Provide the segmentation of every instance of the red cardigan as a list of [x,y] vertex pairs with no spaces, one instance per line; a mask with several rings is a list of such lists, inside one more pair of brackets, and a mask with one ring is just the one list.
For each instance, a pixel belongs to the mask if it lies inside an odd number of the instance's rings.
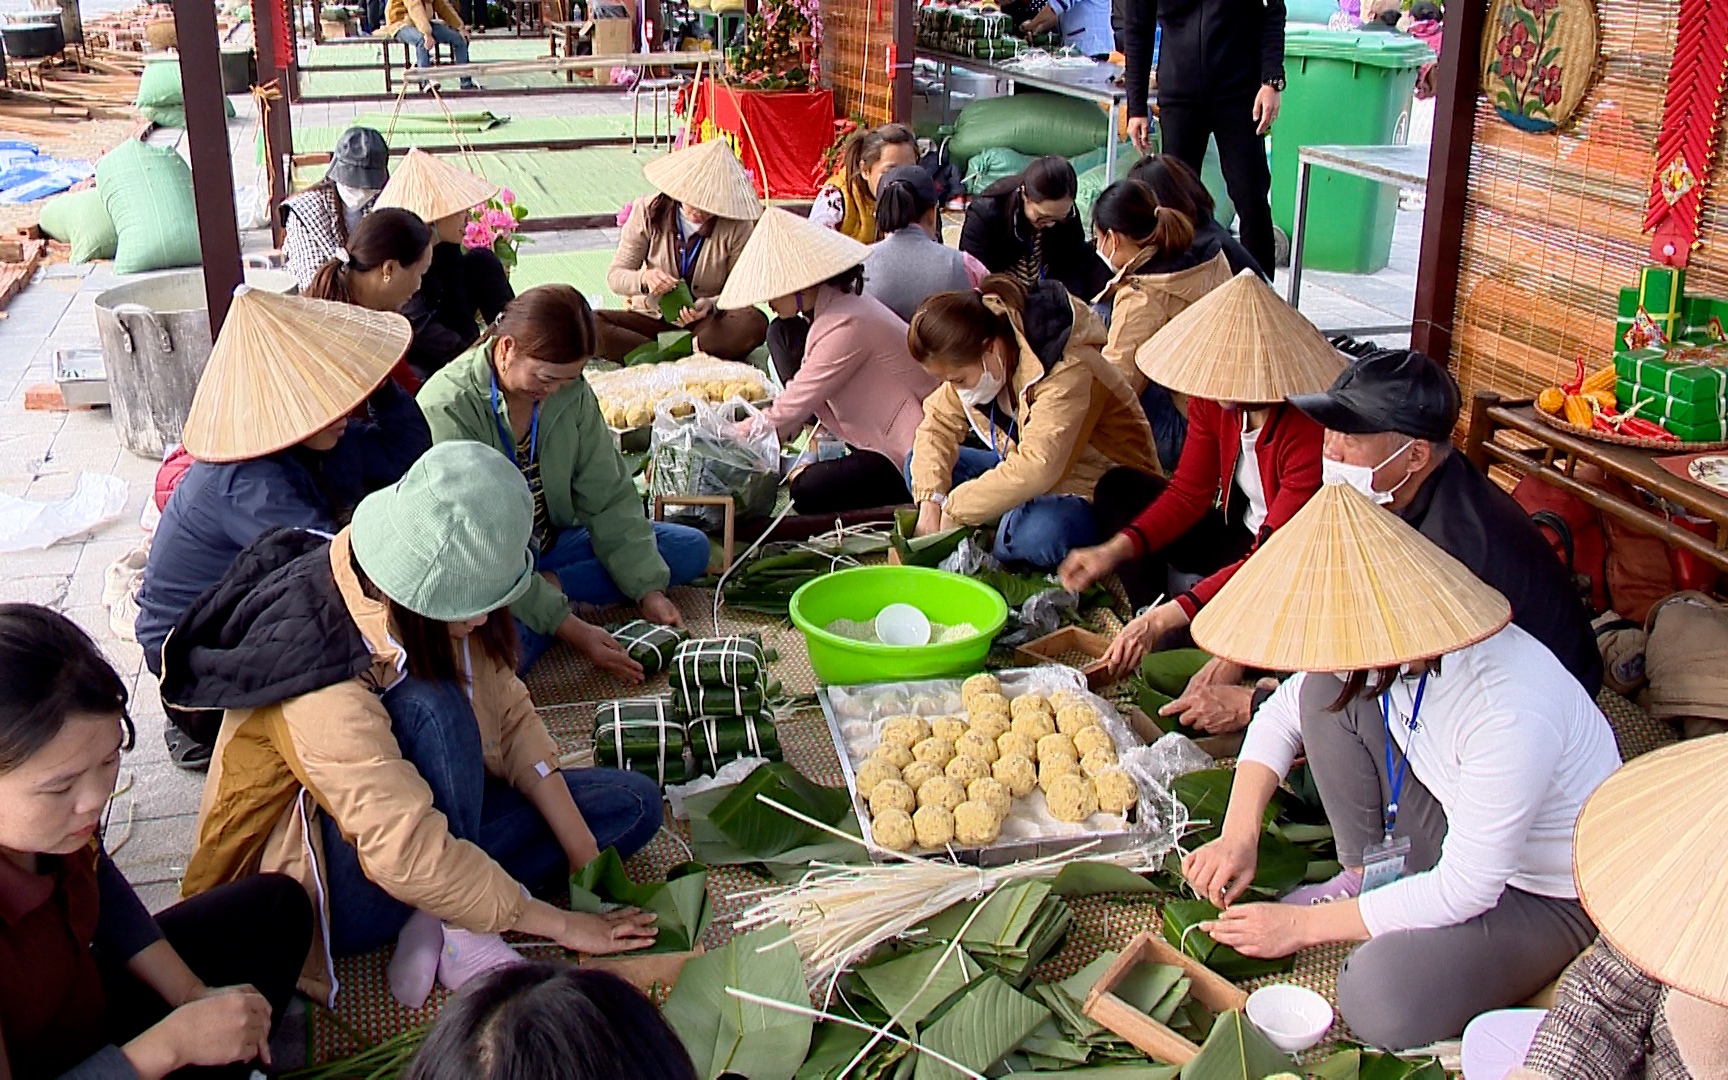
[[[1207,399],[1192,398],[1188,410],[1189,429],[1178,467],[1167,488],[1123,531],[1138,557],[1160,550],[1193,528],[1216,503],[1226,515],[1240,451],[1241,412]],[[1288,520],[1317,492],[1321,484],[1323,427],[1293,407],[1282,403],[1273,406],[1256,439],[1256,452],[1268,514],[1254,541],[1255,548]],[[1213,573],[1174,599],[1191,619],[1246,561],[1247,556]]]

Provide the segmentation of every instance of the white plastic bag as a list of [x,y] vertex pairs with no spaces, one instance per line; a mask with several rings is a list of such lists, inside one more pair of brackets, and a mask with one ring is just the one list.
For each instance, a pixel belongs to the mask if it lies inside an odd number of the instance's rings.
[[80,473],[74,493],[54,503],[42,503],[0,494],[0,553],[45,549],[57,542],[85,534],[118,518],[125,506],[128,493],[126,481],[110,474]]
[[[757,408],[739,398],[714,406],[687,393],[677,393],[661,401],[656,408],[652,428],[652,452],[651,495],[673,498],[695,496],[730,496],[735,502],[737,520],[766,516],[773,508],[779,482],[780,447],[776,433]],[[681,507],[674,505],[668,507],[665,519],[716,533],[724,524],[723,509],[712,506]]]

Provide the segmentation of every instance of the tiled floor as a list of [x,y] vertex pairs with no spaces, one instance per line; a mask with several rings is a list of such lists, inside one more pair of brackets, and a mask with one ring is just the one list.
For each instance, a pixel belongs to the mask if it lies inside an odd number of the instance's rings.
[[[137,746],[126,755],[108,834],[118,862],[154,909],[172,902],[191,845],[202,777],[177,770],[169,761],[162,738],[164,721],[154,679],[143,667],[139,648],[114,636],[101,601],[105,568],[143,540],[140,517],[157,465],[121,448],[106,412],[39,413],[22,410],[24,387],[50,380],[53,349],[97,344],[93,304],[98,293],[118,283],[108,263],[90,267],[52,266],[11,302],[0,325],[0,493],[48,501],[70,493],[80,471],[111,472],[129,483],[129,497],[122,517],[85,539],[40,551],[0,556],[0,600],[37,602],[62,610],[97,638],[133,690],[131,713],[138,728]],[[1419,213],[1402,213],[1398,220],[1390,267],[1367,278],[1312,272],[1304,280],[1303,311],[1323,327],[1408,322],[1421,224]],[[608,93],[557,97],[466,99],[463,106],[522,116],[627,110],[629,98]],[[256,191],[261,184],[251,100],[235,98],[241,114],[231,123],[231,146],[237,187]],[[531,250],[545,252],[607,248],[618,243],[616,229],[540,236]],[[318,104],[296,110],[297,122],[335,126],[377,104]],[[248,251],[267,247],[267,233],[256,229],[243,235]],[[158,140],[174,143],[179,133],[158,133]]]

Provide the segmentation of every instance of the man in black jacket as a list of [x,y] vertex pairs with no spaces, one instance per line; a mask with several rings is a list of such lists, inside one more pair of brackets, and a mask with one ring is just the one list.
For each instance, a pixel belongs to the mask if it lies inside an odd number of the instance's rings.
[[1215,138],[1228,190],[1241,221],[1241,242],[1269,275],[1275,266],[1275,243],[1269,201],[1271,179],[1263,140],[1278,115],[1284,82],[1285,0],[1125,0],[1124,50],[1129,133],[1138,148],[1147,151],[1149,134],[1148,94],[1153,46],[1159,26],[1162,30],[1157,88],[1163,152],[1176,156],[1200,172],[1209,138]]

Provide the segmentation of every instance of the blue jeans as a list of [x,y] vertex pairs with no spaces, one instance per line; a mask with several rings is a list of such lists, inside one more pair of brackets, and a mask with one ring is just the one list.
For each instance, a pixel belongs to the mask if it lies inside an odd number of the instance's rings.
[[[536,562],[536,571],[555,573],[566,597],[573,602],[601,606],[623,603],[629,599],[618,588],[595,553],[589,530],[579,526],[560,530],[551,546],[541,553]],[[683,585],[705,574],[710,560],[711,549],[707,535],[697,529],[672,523],[655,522],[654,531],[658,552],[670,569],[670,586]],[[525,674],[552,645],[556,638],[529,629],[518,620],[517,627],[522,649],[518,671]]]
[[[1036,497],[1004,514],[998,523],[992,554],[1001,563],[1025,563],[1043,569],[1055,569],[1071,549],[1097,543],[1097,530],[1088,500],[1072,495],[1044,495]],[[962,446],[951,478],[954,486],[976,479],[1000,464],[1001,458],[992,450]],[[906,466],[907,480],[911,485],[911,460],[909,456]]]
[[[532,889],[556,886],[571,871],[563,849],[538,810],[510,785],[485,773],[479,727],[465,691],[456,684],[434,683],[409,678],[382,697],[400,750],[432,790],[433,807],[444,815],[451,836],[477,844],[519,882]],[[365,952],[395,940],[413,910],[366,877],[357,853],[328,814],[320,816],[330,919],[330,945],[335,956]],[[648,844],[662,824],[661,794],[651,779],[628,771],[591,768],[560,773],[601,849],[614,846],[626,857]]]
[[[469,44],[458,31],[441,22],[435,20],[431,23],[432,37],[436,42],[449,45],[453,64],[465,64],[469,62]],[[416,67],[428,67],[433,64],[425,38],[414,25],[407,25],[398,30],[395,39],[416,48]]]
[[1176,406],[1168,390],[1154,382],[1149,382],[1139,399],[1151,427],[1161,465],[1166,475],[1172,475],[1178,465],[1188,429],[1188,420]]

